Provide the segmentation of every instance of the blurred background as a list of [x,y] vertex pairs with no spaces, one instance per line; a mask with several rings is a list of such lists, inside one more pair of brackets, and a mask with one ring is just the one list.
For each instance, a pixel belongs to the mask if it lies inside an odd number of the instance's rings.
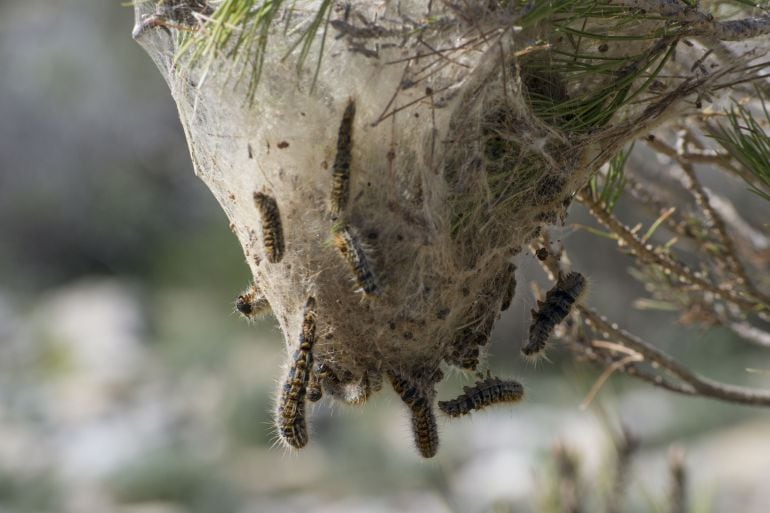
[[[620,511],[665,511],[670,483],[667,454],[672,444],[684,449],[690,512],[770,512],[770,411],[679,397],[620,376],[613,377],[585,411],[578,408],[599,374],[556,346],[542,364],[528,365],[517,356],[534,300],[529,282],[547,283],[531,254],[518,256],[519,286],[513,307],[503,315],[494,333],[490,366],[494,374],[522,379],[529,393],[525,404],[501,407],[452,422],[440,420],[442,446],[436,458],[423,462],[414,449],[406,412],[393,392],[386,389],[361,409],[320,402],[311,409],[312,443],[298,454],[276,445],[271,423],[272,398],[285,352],[280,333],[271,318],[249,325],[232,312],[234,298],[250,279],[241,250],[216,202],[195,176],[173,102],[153,63],[130,38],[134,11],[116,1],[0,2],[0,512],[106,513],[409,512],[429,513],[555,511],[560,446],[574,454],[588,511],[602,511],[613,486],[621,425],[631,432],[639,447],[625,472],[628,491]],[[630,307],[645,289],[629,275],[630,260],[615,253],[613,243],[570,227],[588,220],[578,206],[561,235],[577,268],[592,278],[590,303],[617,322],[666,349],[698,371],[732,383],[770,388],[770,372],[747,372],[745,368],[770,369],[770,352],[736,340],[727,331],[682,328],[675,313],[641,312]],[[708,178],[767,229],[768,207],[737,183]],[[440,388],[439,397],[452,397],[473,378],[456,373]],[[634,211],[620,211],[633,225]]]

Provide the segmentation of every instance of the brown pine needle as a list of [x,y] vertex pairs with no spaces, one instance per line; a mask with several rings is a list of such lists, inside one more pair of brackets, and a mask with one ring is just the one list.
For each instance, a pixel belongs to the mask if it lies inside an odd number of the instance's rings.
[[613,373],[618,370],[624,367],[630,363],[643,361],[644,357],[635,351],[621,345],[605,341],[593,341],[592,345],[596,347],[601,347],[626,353],[626,357],[613,363],[605,369],[596,381],[583,401],[580,405],[580,410],[586,410],[596,396]]

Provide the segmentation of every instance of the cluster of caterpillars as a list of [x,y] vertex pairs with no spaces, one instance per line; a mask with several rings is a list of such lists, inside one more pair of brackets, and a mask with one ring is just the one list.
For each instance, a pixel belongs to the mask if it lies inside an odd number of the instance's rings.
[[[348,397],[346,386],[353,382],[353,375],[339,375],[323,361],[314,361],[313,350],[316,338],[316,299],[308,296],[302,314],[302,326],[297,348],[289,362],[287,376],[281,387],[275,412],[275,423],[279,439],[292,448],[303,448],[308,442],[306,403],[319,401],[326,392],[349,403],[364,402],[372,390],[379,389],[380,383],[369,383],[369,377],[364,374],[357,397]],[[332,229],[333,244],[365,299],[375,299],[383,294],[368,253],[355,228],[347,220],[346,211],[350,194],[350,181],[353,141],[353,127],[356,109],[354,101],[349,100],[340,122],[333,171],[329,208],[332,220],[336,222]],[[508,262],[480,292],[465,316],[469,321],[451,342],[451,350],[444,360],[466,370],[476,370],[479,363],[480,351],[488,342],[498,311],[506,310],[511,304],[516,285],[514,264]],[[443,379],[443,372],[436,367],[386,372],[393,388],[410,411],[415,444],[423,457],[430,458],[436,454],[439,444],[438,428],[433,408],[435,397],[435,384]],[[555,326],[565,318],[586,287],[585,280],[579,273],[570,273],[561,277],[532,314],[529,339],[522,351],[527,357],[541,353]],[[519,402],[525,393],[522,385],[515,380],[505,380],[488,375],[471,386],[466,386],[458,397],[437,403],[440,410],[449,417],[458,417],[494,404]],[[255,192],[253,198],[260,220],[265,261],[271,264],[280,263],[286,251],[279,208],[274,198],[262,192]],[[269,312],[271,306],[255,282],[236,299],[236,309],[249,320]]]
[[347,264],[358,287],[357,291],[362,292],[365,298],[375,298],[381,294],[377,279],[372,266],[367,249],[361,240],[355,228],[346,221],[346,210],[350,194],[350,180],[353,144],[353,129],[356,110],[355,103],[351,98],[348,102],[339,125],[336,152],[332,173],[332,188],[330,198],[330,212],[332,217],[337,223],[333,229],[333,237],[334,245],[343,259]]

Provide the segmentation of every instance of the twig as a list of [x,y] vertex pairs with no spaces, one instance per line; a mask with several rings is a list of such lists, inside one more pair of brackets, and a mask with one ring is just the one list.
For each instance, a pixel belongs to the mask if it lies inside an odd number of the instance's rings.
[[733,242],[727,231],[724,221],[712,205],[709,196],[698,179],[692,164],[683,157],[680,153],[657,138],[652,139],[648,138],[647,142],[652,148],[674,160],[686,175],[689,181],[685,188],[690,191],[709,223],[717,233],[724,248],[723,255],[728,266],[736,276],[736,282],[746,288],[747,292],[758,301],[770,305],[770,298],[755,288],[750,280],[743,265],[737,256]]
[[670,18],[679,22],[692,25],[691,34],[695,36],[707,36],[723,41],[738,41],[757,37],[761,35],[770,34],[770,16],[751,17],[738,20],[716,22],[711,14],[704,13],[678,0],[621,0],[618,4],[641,10],[645,12],[655,12],[665,17]]
[[709,29],[702,32],[703,35],[712,36],[723,41],[739,41],[756,37],[763,35],[770,34],[770,16],[753,17],[736,20],[720,22],[714,22]]
[[[638,353],[651,365],[667,371],[680,380],[688,387],[692,387],[692,393],[685,387],[664,387],[688,395],[696,395],[713,398],[727,402],[758,406],[770,406],[770,391],[754,389],[726,384],[709,379],[698,374],[678,362],[662,351],[636,336],[624,330],[584,304],[578,303],[574,306],[580,313],[586,323],[595,331],[607,339],[611,339]],[[560,263],[563,251],[558,247],[556,251],[551,251],[542,264],[551,276],[556,276],[560,271]],[[549,242],[545,236],[544,245],[549,246]]]
[[614,372],[621,369],[630,363],[643,361],[643,357],[635,351],[630,350],[624,346],[617,344],[613,344],[602,341],[595,341],[591,344],[595,347],[606,347],[609,349],[627,353],[627,356],[610,364],[597,379],[580,406],[581,411],[587,409],[590,404],[601,389],[605,383]]
[[583,509],[581,503],[579,480],[579,461],[575,454],[567,447],[562,443],[558,443],[554,449],[554,453],[557,465],[560,508],[560,513],[580,513]]
[[710,292],[727,301],[745,309],[753,311],[768,308],[768,306],[740,296],[732,289],[718,287],[697,275],[685,264],[674,259],[671,255],[655,252],[652,245],[643,243],[640,238],[610,213],[600,204],[592,199],[588,194],[579,193],[576,198],[586,206],[592,215],[618,237],[618,241],[629,248],[632,254],[646,263],[658,265],[666,272],[674,275],[684,282]]
[[638,442],[626,428],[622,428],[622,431],[616,442],[617,448],[615,471],[612,488],[606,503],[606,513],[620,513],[623,509],[623,500],[628,482],[629,472],[633,456],[638,447]]
[[593,310],[578,303],[577,308],[593,328],[608,337],[612,338],[643,355],[646,361],[656,364],[670,372],[692,387],[698,395],[735,403],[759,406],[770,406],[770,391],[758,390],[721,383],[701,376],[679,363],[665,353],[646,342],[613,324]]
[[685,453],[682,448],[674,446],[669,451],[669,467],[671,476],[671,480],[667,513],[684,513],[687,511],[686,502],[686,487],[687,477],[684,463]]

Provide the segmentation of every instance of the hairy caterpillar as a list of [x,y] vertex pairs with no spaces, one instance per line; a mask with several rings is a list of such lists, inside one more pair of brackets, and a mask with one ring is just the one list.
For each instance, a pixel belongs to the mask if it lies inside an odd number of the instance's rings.
[[263,193],[255,192],[253,196],[256,206],[261,218],[262,228],[263,242],[267,259],[271,263],[277,263],[283,258],[284,250],[284,240],[279,209],[275,199]]
[[304,309],[303,324],[298,347],[293,356],[293,360],[281,392],[275,421],[280,438],[288,445],[295,448],[302,448],[308,441],[305,417],[305,402],[309,377],[313,360],[312,348],[315,342],[316,328],[315,298],[309,297]]
[[560,276],[555,285],[547,292],[545,300],[536,302],[538,309],[531,310],[532,322],[530,326],[528,343],[521,350],[526,357],[536,356],[542,352],[555,326],[565,319],[574,304],[586,290],[586,278],[578,272],[571,272],[565,276]]
[[422,457],[427,458],[433,457],[437,452],[439,444],[439,439],[438,430],[435,417],[432,406],[428,403],[426,399],[421,399],[412,408],[412,426],[415,443]]
[[309,440],[305,412],[306,408],[304,402],[298,403],[290,421],[283,421],[278,424],[278,433],[281,440],[288,445],[297,449],[304,447]]
[[376,279],[372,271],[366,254],[357,237],[348,226],[343,226],[335,230],[334,235],[334,243],[336,247],[349,266],[361,291],[368,297],[380,296],[380,291]]
[[353,144],[352,139],[353,123],[356,110],[354,101],[350,100],[345,110],[338,130],[337,149],[333,166],[333,182],[331,198],[331,206],[330,210],[334,217],[338,217],[346,207],[349,198],[350,180],[350,170],[352,147]]
[[242,316],[248,320],[252,320],[270,312],[271,308],[269,303],[256,283],[253,283],[250,287],[237,297],[235,304],[235,308]]
[[425,458],[433,457],[438,450],[439,440],[438,430],[435,417],[430,399],[418,386],[406,379],[390,371],[388,375],[395,391],[410,409],[412,414],[412,427],[415,443],[421,455]]
[[519,402],[522,398],[525,391],[519,382],[512,380],[502,380],[496,377],[487,377],[486,379],[478,381],[471,387],[463,387],[463,394],[452,400],[438,402],[439,409],[451,417],[456,417],[467,414],[473,410],[478,410],[490,405],[503,402]]

